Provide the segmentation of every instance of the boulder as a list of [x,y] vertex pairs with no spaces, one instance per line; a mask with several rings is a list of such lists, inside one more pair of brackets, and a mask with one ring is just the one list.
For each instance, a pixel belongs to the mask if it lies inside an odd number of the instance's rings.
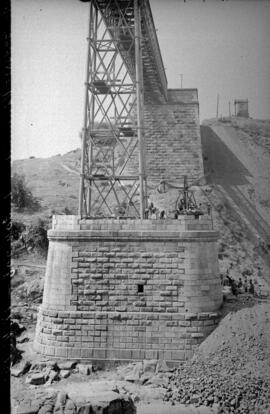
[[75,368],[77,364],[77,361],[65,361],[61,362],[58,362],[57,364],[60,370],[70,370]]
[[58,378],[59,380],[59,375],[58,371],[53,370],[49,370],[51,371],[49,372],[46,384],[51,384],[54,380],[55,382]]
[[18,338],[17,339],[17,343],[21,343],[20,344],[22,343],[29,342],[30,338],[29,340],[29,337],[25,336],[24,337]]
[[53,409],[53,404],[46,404],[42,406],[38,412],[38,414],[53,414],[54,410],[53,412],[54,407]]
[[154,375],[154,374],[156,370],[157,362],[157,360],[153,359],[155,360],[144,360],[143,363],[143,371],[145,374],[149,374],[150,373]]
[[67,399],[68,399],[68,395],[64,392],[60,391],[57,395],[57,396],[53,413],[56,414],[63,414]]
[[169,381],[168,377],[161,373],[156,375],[155,375],[150,378],[146,383],[147,385],[151,384],[155,386],[162,387],[167,387],[169,382]]
[[149,382],[147,381],[150,380],[152,378],[153,374],[151,373],[146,373],[148,374],[143,374],[141,375],[139,381],[137,382],[141,385],[144,385]]
[[61,378],[65,378],[69,377],[70,373],[70,370],[61,369],[60,372],[60,376]]
[[18,364],[16,364],[16,366],[10,370],[12,376],[17,377],[19,377],[27,373],[31,367],[31,363],[28,361],[22,361]]
[[30,373],[34,373],[38,372],[38,373],[42,371],[47,368],[47,362],[36,362],[38,363],[33,363],[30,370]]
[[36,374],[29,375],[26,380],[26,383],[32,385],[41,385],[45,383],[45,377],[44,373],[34,373]]
[[15,321],[11,321],[10,329],[10,333],[14,334],[15,336],[19,336],[22,332],[26,330],[26,328],[21,324],[14,320]]
[[168,372],[172,370],[168,367],[168,366],[165,360],[158,360],[157,362],[156,369],[156,373],[163,372]]
[[42,401],[40,410],[39,410],[38,414],[53,414],[54,412],[54,408],[57,394],[53,391],[51,395],[50,393],[39,397]]
[[130,367],[130,371],[126,373],[125,377],[124,378],[126,381],[133,382],[139,381],[141,374],[142,376],[143,370],[143,364],[140,362]]
[[93,372],[93,368],[92,364],[79,364],[75,367],[77,368],[79,373],[85,375],[89,375]]
[[33,280],[29,283],[28,284],[26,290],[26,294],[28,298],[34,300],[40,297],[42,297],[44,285],[44,280],[42,279],[38,280]]
[[76,411],[76,406],[75,404],[72,400],[68,399],[65,406],[64,413],[65,414],[76,414],[77,410]]
[[13,414],[38,414],[40,407],[40,405],[39,404],[35,402],[36,403],[23,403],[18,406],[15,409],[15,413]]
[[20,312],[16,311],[12,311],[10,316],[13,321],[14,319],[18,321],[20,321],[22,318],[22,316]]
[[51,369],[56,371],[58,370],[58,366],[56,361],[50,360],[49,360],[44,363],[46,363],[46,367],[52,368]]
[[16,337],[14,333],[10,333],[10,361],[12,366],[19,362],[22,358],[21,353],[22,355],[22,351],[17,348]]
[[78,409],[77,414],[104,414],[108,413],[115,414],[136,414],[136,408],[131,398],[127,396],[116,393],[112,391],[106,391],[101,393],[97,393],[95,396],[91,396],[88,403],[82,403]]

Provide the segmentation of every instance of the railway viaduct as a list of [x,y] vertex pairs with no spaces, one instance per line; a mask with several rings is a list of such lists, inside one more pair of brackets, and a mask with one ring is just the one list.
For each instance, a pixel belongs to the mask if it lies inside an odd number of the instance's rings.
[[[79,211],[78,216],[53,216],[52,230],[48,231],[49,245],[43,301],[39,312],[34,346],[37,351],[52,357],[87,360],[118,360],[163,359],[170,363],[177,363],[190,357],[196,347],[214,328],[218,321],[218,310],[222,301],[216,246],[217,234],[214,230],[209,216],[182,215],[177,218],[149,219],[145,214],[147,185],[161,180],[178,181],[185,175],[195,179],[203,174],[202,154],[200,138],[198,94],[196,89],[167,89],[167,82],[149,1],[127,0],[90,0],[90,13],[85,112]],[[113,197],[121,207],[121,194],[134,208],[134,217],[123,216],[117,218],[112,216]],[[97,204],[105,208],[102,219],[93,213],[98,212]],[[140,201],[137,209],[135,197],[138,192]]]

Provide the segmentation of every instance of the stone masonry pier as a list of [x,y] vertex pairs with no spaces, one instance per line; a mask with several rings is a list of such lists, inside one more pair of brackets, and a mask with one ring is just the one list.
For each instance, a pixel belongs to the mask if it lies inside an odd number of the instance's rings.
[[[146,95],[146,100],[144,104],[145,157],[146,173],[148,182],[159,182],[162,178],[168,181],[182,183],[184,174],[188,176],[190,182],[204,176],[202,153],[200,130],[199,111],[198,93],[197,89],[168,89],[168,98],[167,102],[161,103],[156,103],[152,101]],[[127,165],[126,170],[130,174],[137,174],[139,169],[138,160],[138,153],[135,149],[132,162]]]
[[211,221],[206,215],[196,219],[185,216],[178,220],[141,220],[81,219],[77,216],[54,216],[52,228],[48,233],[49,245],[43,302],[39,312],[34,346],[37,351],[52,357],[87,360],[136,360],[158,358],[174,363],[190,358],[195,348],[215,327],[218,321],[218,310],[222,302],[222,295],[219,274],[216,243],[218,235],[212,228]]

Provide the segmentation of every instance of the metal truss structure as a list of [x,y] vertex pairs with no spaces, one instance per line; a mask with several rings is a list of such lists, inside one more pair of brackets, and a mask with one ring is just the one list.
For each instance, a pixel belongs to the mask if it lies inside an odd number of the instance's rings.
[[144,218],[146,202],[146,180],[144,160],[143,121],[143,99],[144,88],[143,81],[141,13],[141,2],[137,0],[90,0],[90,11],[85,108],[83,135],[82,139],[81,172],[79,211],[80,217],[125,217]]

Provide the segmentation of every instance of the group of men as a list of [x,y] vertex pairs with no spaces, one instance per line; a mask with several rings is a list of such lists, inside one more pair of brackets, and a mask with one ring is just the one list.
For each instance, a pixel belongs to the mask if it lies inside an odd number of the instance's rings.
[[232,294],[236,296],[239,294],[244,293],[248,293],[253,295],[255,292],[255,287],[253,282],[251,278],[248,282],[248,278],[246,278],[242,281],[241,277],[237,283],[233,278],[230,277],[228,272],[224,278],[222,274],[221,276],[221,280],[222,286],[229,286],[231,289]]
[[[185,208],[184,201],[180,200],[174,213],[174,218],[177,219],[179,215],[194,215],[197,219],[200,215],[204,215],[201,203],[198,208],[194,203],[189,203],[188,208]],[[166,218],[166,214],[165,210],[159,210],[158,208],[154,206],[153,202],[151,202],[145,212],[146,214],[146,218],[153,219],[162,219]],[[207,206],[207,213],[210,214],[211,212],[211,205]]]
[[166,218],[165,215],[165,210],[160,210],[156,207],[154,206],[153,202],[151,202],[148,207],[145,211],[146,217],[148,219],[162,219]]

